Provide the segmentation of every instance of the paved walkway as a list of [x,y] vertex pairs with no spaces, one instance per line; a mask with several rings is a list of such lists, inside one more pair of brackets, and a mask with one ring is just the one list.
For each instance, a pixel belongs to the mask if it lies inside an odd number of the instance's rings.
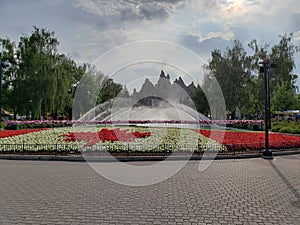
[[[33,161],[26,161],[0,160],[0,224],[252,224],[300,224],[300,155],[278,156],[272,161],[259,158],[254,159],[222,160],[214,161],[208,169],[203,172],[197,170],[199,162],[191,161],[173,177],[155,185],[139,187],[124,186],[105,179],[96,173],[85,162]],[[134,162],[140,165],[146,164],[146,162]]]

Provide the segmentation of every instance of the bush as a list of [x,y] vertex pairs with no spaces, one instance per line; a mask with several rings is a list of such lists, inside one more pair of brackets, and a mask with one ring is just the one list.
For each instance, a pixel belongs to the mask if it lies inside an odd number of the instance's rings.
[[5,127],[5,125],[3,121],[0,121],[0,130],[4,129]]
[[300,128],[295,128],[292,133],[295,134],[300,134]]
[[293,133],[293,131],[294,129],[290,127],[283,127],[278,131],[281,133]]
[[272,128],[272,132],[280,132],[280,129],[283,127],[276,125],[278,126],[274,126],[273,124]]

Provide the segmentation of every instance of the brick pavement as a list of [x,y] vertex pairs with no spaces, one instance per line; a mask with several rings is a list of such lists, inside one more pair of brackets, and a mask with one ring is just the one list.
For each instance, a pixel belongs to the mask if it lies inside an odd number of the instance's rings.
[[[197,169],[199,162],[191,161],[179,172],[174,176],[158,184],[141,187],[124,186],[105,179],[96,173],[85,162],[33,161],[18,161],[0,160],[0,224],[252,224],[300,224],[300,155],[279,156],[272,161],[259,158],[254,159],[222,160],[214,161],[208,169],[201,173]],[[131,164],[143,165],[145,162],[135,162]]]

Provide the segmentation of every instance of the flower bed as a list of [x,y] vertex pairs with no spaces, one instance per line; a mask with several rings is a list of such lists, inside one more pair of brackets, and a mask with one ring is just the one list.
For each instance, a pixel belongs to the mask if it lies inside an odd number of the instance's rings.
[[29,133],[38,132],[44,129],[24,129],[22,130],[0,130],[0,138],[12,137],[14,136],[21,135]]
[[[0,151],[65,151],[73,151],[80,152],[91,151],[132,152],[164,152],[187,151],[191,152],[196,151],[202,151],[211,150],[212,146],[217,147],[216,150],[221,151],[226,151],[225,147],[210,139],[196,133],[190,129],[168,128],[127,127],[122,127],[123,130],[106,127],[108,129],[104,129],[100,127],[82,127],[69,127],[49,129],[34,133],[29,133],[22,135],[9,137],[0,139],[0,145],[3,146]],[[103,141],[100,141],[100,137]]]
[[[254,149],[259,149],[264,148],[265,142],[265,132],[243,132],[225,131],[227,132],[216,130],[200,130],[196,132],[198,132],[206,137],[210,138],[228,147],[228,151],[233,149],[237,150]],[[270,148],[289,148],[300,147],[300,137],[298,136],[274,133],[269,133],[269,144]]]
[[[238,150],[242,151],[252,149],[261,150],[265,144],[265,136],[264,132],[242,132],[211,130],[196,130],[179,128],[159,127],[140,127],[136,126],[115,128],[116,127],[105,127],[79,126],[77,127],[69,127],[46,129],[10,130],[0,131],[0,151],[38,151],[51,152],[55,151],[68,152],[72,151],[79,152],[97,152],[101,151],[120,152],[174,152],[178,151],[199,152],[203,152],[209,150],[215,150],[220,152],[224,152],[228,150]],[[270,148],[291,148],[300,147],[300,137],[290,135],[274,133],[270,133],[269,138]]]
[[120,141],[129,142],[134,141],[135,138],[145,138],[151,136],[151,132],[141,132],[139,131],[129,132],[128,133],[129,129],[122,130],[119,128],[111,129],[103,128],[97,132],[72,132],[68,134],[63,134],[64,140],[65,141],[75,142],[76,141],[84,141],[88,142],[84,145],[84,147],[88,146],[92,146],[100,142],[101,141],[103,142],[108,141],[113,142]]

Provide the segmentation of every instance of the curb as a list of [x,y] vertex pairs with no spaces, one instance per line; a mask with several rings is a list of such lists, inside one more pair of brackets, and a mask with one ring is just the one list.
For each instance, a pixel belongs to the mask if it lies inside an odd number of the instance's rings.
[[[256,153],[252,154],[248,154],[226,155],[217,155],[216,157],[207,155],[203,159],[202,156],[195,156],[189,157],[182,155],[168,157],[166,156],[136,156],[104,157],[98,156],[88,157],[84,157],[80,155],[76,156],[71,155],[67,156],[51,155],[29,155],[7,154],[0,154],[0,160],[29,160],[52,161],[65,161],[84,162],[88,161],[89,162],[113,162],[120,161],[124,162],[135,161],[152,161],[173,160],[209,160],[240,159],[245,159],[262,157],[261,153]],[[294,151],[289,151],[273,152],[273,156],[282,156],[287,155],[300,154],[299,150]]]

